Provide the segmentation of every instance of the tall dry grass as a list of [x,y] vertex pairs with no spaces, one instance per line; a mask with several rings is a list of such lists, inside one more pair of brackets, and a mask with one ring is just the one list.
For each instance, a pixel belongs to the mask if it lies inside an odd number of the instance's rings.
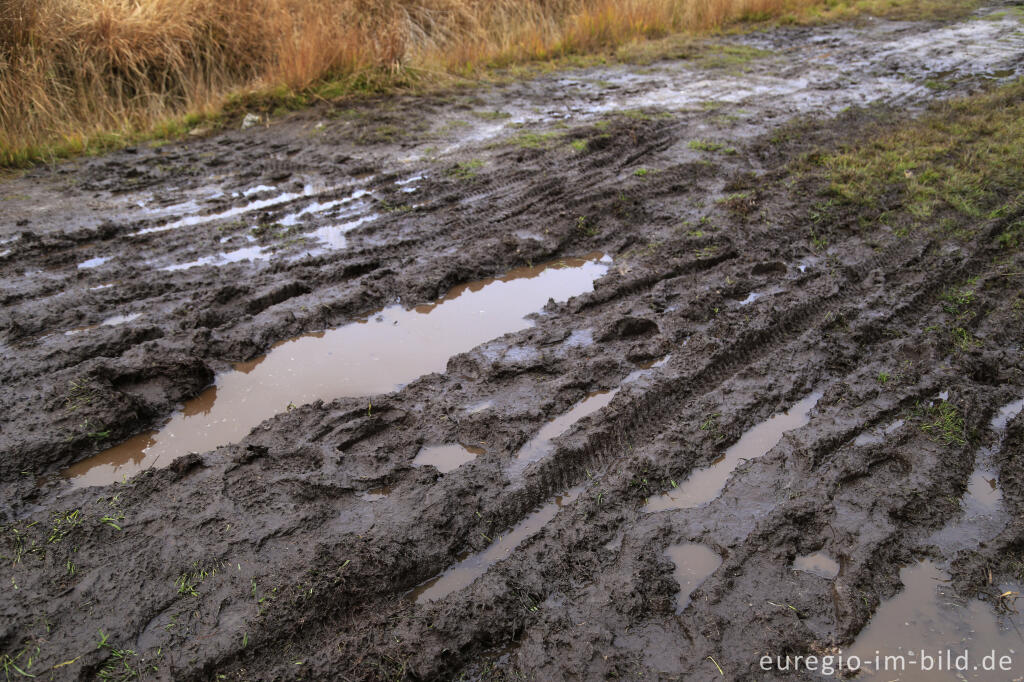
[[298,92],[326,79],[351,78],[360,74],[396,74],[410,67],[438,71],[457,71],[473,65],[502,64],[604,48],[636,39],[684,31],[704,31],[745,16],[771,16],[817,0],[0,0],[0,165],[38,159],[47,149],[80,147],[99,136],[144,130],[161,120],[188,112],[215,111],[227,94],[241,90],[286,88]]

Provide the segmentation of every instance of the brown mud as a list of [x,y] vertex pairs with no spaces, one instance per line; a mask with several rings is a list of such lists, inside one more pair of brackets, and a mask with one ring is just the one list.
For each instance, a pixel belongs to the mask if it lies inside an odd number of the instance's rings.
[[[0,657],[9,680],[26,673],[42,679],[819,679],[820,673],[761,670],[761,656],[814,655],[888,647],[961,646],[1024,650],[1011,598],[1024,574],[1023,257],[995,239],[1019,214],[976,220],[955,239],[894,224],[861,229],[855,213],[820,221],[822,179],[791,175],[795,159],[836,148],[923,111],[931,102],[1012,78],[1024,70],[1024,35],[1015,9],[1004,6],[954,24],[870,21],[858,26],[783,29],[720,40],[696,54],[650,64],[581,69],[478,90],[314,108],[256,127],[43,168],[0,184],[0,381]],[[970,288],[969,345],[951,344],[946,292]],[[680,488],[700,504],[650,504]]]

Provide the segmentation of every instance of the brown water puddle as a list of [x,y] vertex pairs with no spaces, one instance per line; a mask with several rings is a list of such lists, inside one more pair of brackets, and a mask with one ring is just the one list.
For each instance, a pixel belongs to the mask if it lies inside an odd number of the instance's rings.
[[793,563],[793,570],[810,573],[823,578],[831,580],[838,576],[840,569],[839,563],[837,562],[824,552],[820,551],[811,554],[797,557]]
[[[521,448],[506,470],[510,479],[518,480],[529,465],[544,458],[550,454],[553,448],[553,440],[570,429],[575,423],[609,405],[621,389],[621,386],[615,389],[593,391],[582,400],[565,413],[549,421],[538,431],[536,435]],[[633,371],[622,381],[622,385],[632,383],[667,363],[671,356],[639,364],[640,369]]]
[[758,458],[770,451],[781,439],[785,432],[801,427],[808,423],[811,410],[822,396],[822,392],[815,392],[801,400],[786,411],[775,415],[749,430],[732,446],[710,466],[693,472],[689,478],[680,485],[667,493],[649,499],[644,511],[653,512],[675,509],[695,507],[710,501],[717,497],[724,487],[730,475],[743,460]]
[[722,563],[721,557],[705,545],[690,543],[669,546],[664,552],[675,564],[674,577],[681,588],[677,597],[677,604],[676,613],[682,613],[690,603],[692,594]]
[[466,446],[459,444],[444,444],[442,445],[428,446],[421,449],[412,462],[413,466],[434,466],[441,473],[447,473],[485,453],[484,449],[478,447]]
[[293,405],[390,392],[430,372],[444,372],[448,358],[487,341],[532,325],[524,316],[542,309],[549,299],[562,300],[593,290],[593,283],[607,271],[607,260],[599,253],[580,258],[561,260],[542,265],[515,269],[502,277],[476,281],[456,287],[436,302],[406,309],[396,304],[345,326],[280,342],[264,357],[236,366],[236,370],[218,376],[215,386],[186,405],[159,431],[143,434],[72,467],[63,474],[77,486],[108,484],[154,465],[165,466],[188,452],[204,452],[242,439],[256,425]]
[[393,491],[392,486],[381,486],[383,487],[374,488],[364,492],[357,493],[358,497],[365,501],[372,502],[378,501],[387,498]]
[[552,440],[568,430],[576,422],[608,405],[620,389],[594,391],[567,412],[549,421],[538,431],[536,435],[521,448],[507,470],[510,479],[518,479],[529,465],[546,457],[552,450]]
[[[902,569],[899,577],[905,588],[891,599],[883,603],[849,649],[842,652],[850,669],[858,660],[866,674],[875,673],[870,679],[897,680],[901,682],[930,682],[938,680],[1007,680],[1019,678],[1024,668],[1024,637],[1007,615],[997,616],[992,606],[976,599],[964,604],[947,584],[949,577],[929,560]],[[995,669],[986,671],[986,663],[991,663]],[[1010,665],[1000,669],[1000,662]]]
[[463,555],[458,563],[436,577],[413,589],[408,595],[415,603],[433,602],[469,585],[488,570],[494,564],[504,559],[524,541],[535,534],[546,524],[553,519],[560,509],[576,500],[586,487],[582,484],[557,497],[553,500],[529,515],[485,550],[474,554]]
[[974,549],[981,542],[998,534],[1011,520],[1004,505],[993,458],[1002,449],[1006,436],[1006,426],[1024,407],[1024,398],[1002,406],[990,421],[990,430],[996,436],[993,443],[980,447],[975,455],[975,468],[968,482],[967,489],[961,501],[961,513],[929,538],[929,542],[944,548],[945,552],[954,552],[960,549]]

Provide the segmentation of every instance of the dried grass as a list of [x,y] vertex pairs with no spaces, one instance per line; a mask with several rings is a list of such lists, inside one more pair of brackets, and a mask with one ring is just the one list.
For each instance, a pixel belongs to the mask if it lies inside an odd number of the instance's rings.
[[329,79],[348,79],[372,73],[377,83],[410,68],[447,72],[597,50],[635,40],[686,31],[701,32],[743,17],[767,17],[812,4],[811,0],[0,0],[0,165],[38,159],[43,149],[84,147],[94,138],[151,128],[159,121],[188,112],[216,111],[228,94],[242,90],[303,90]]

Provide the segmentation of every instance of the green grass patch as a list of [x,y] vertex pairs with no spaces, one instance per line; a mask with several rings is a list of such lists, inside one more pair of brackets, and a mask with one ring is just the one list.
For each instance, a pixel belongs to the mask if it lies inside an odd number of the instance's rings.
[[449,176],[462,180],[468,180],[476,177],[478,170],[483,167],[483,161],[477,159],[473,159],[468,161],[458,163],[448,171]]
[[736,149],[725,144],[707,140],[693,140],[688,143],[688,147],[693,150],[723,154],[728,155],[733,155],[737,153]]
[[964,445],[967,441],[967,436],[963,419],[955,405],[946,400],[928,407],[918,407],[917,415],[922,421],[920,427],[923,431],[934,439],[947,445]]
[[[907,228],[924,228],[964,236],[971,234],[968,223],[1005,214],[1024,203],[1024,79],[1013,84],[944,104],[918,119],[872,136],[866,140],[820,158],[819,163],[824,167],[829,185],[827,192],[837,204],[874,211],[875,219],[891,225],[900,217]],[[1011,232],[1003,240],[1012,243],[1017,232]]]

